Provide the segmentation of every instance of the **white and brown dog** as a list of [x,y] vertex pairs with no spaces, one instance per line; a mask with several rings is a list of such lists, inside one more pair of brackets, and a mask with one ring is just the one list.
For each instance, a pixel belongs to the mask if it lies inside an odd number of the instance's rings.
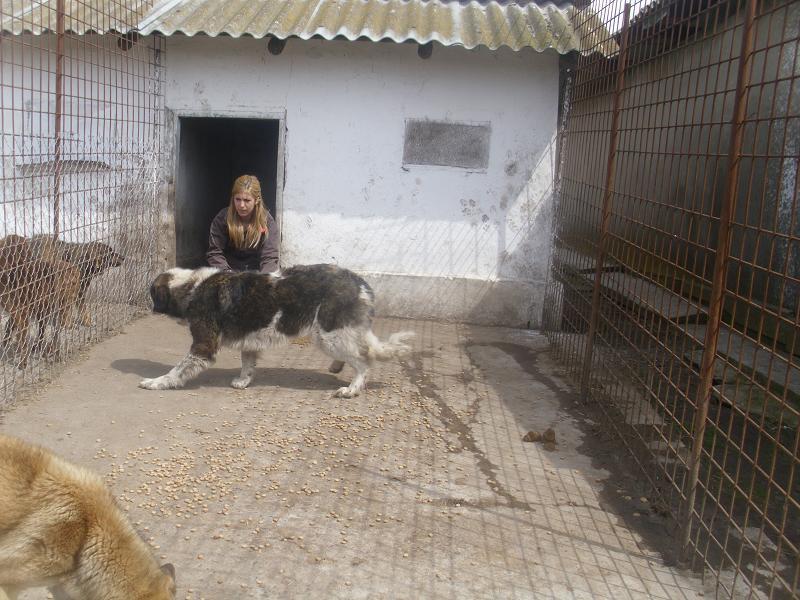
[[187,320],[192,334],[192,345],[186,357],[167,374],[140,382],[140,387],[151,389],[179,388],[212,364],[221,344],[241,350],[242,366],[240,375],[232,380],[232,387],[243,389],[251,383],[259,352],[297,336],[310,336],[319,348],[334,359],[329,371],[340,372],[346,362],[355,370],[355,376],[349,386],[338,389],[335,395],[352,398],[364,388],[368,371],[376,360],[385,361],[406,355],[412,349],[405,343],[413,332],[393,333],[386,342],[379,340],[372,330],[374,295],[368,284],[353,272],[331,265],[293,266],[279,275],[268,275],[251,272],[231,272],[208,268],[191,270],[176,268],[160,274],[150,287],[154,311]]

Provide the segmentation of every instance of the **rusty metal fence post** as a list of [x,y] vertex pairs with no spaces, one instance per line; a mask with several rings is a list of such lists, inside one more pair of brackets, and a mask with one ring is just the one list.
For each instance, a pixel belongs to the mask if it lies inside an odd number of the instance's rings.
[[731,222],[735,211],[748,93],[750,79],[757,0],[748,0],[745,14],[731,127],[731,136],[728,155],[728,169],[720,214],[707,326],[704,339],[704,346],[700,368],[700,381],[697,393],[692,432],[692,445],[685,488],[685,504],[682,511],[683,519],[680,540],[680,554],[682,560],[686,560],[692,528],[692,515],[696,497],[701,456],[704,440],[705,426],[712,392],[714,365],[716,360],[723,305],[723,296],[726,285],[726,274],[731,245]]
[[616,80],[614,93],[608,157],[602,206],[600,230],[595,268],[590,316],[581,381],[581,394],[583,398],[587,398],[589,394],[591,371],[596,333],[599,316],[600,292],[603,269],[607,251],[608,238],[616,165],[619,119],[621,108],[621,96],[624,88],[625,74],[625,67],[627,58],[631,3],[625,3],[623,21],[616,73]]
[[64,0],[57,0],[56,9],[56,51],[55,74],[55,99],[54,134],[55,138],[53,171],[54,175],[53,188],[53,238],[58,240],[59,234],[60,207],[61,159],[63,134],[62,129],[64,86],[64,64],[65,18]]

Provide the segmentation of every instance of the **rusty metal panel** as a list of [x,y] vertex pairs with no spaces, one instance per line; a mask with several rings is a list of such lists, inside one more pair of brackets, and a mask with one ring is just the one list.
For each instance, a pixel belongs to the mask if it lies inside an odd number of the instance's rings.
[[798,168],[800,157],[800,2],[662,0],[627,4],[610,1],[592,3],[598,17],[624,51],[608,58],[598,54],[580,57],[569,87],[567,116],[562,127],[554,245],[543,323],[562,360],[582,381],[583,398],[601,411],[638,465],[659,509],[674,519],[676,557],[707,573],[720,597],[797,598],[800,567],[800,215],[798,211]]

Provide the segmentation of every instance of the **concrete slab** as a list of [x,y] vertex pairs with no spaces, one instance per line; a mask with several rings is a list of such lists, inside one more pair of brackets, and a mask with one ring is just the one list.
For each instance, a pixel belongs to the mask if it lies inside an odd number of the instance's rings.
[[[137,389],[139,379],[163,374],[185,354],[190,336],[184,326],[154,315],[131,323],[124,332],[95,346],[44,389],[20,401],[3,413],[0,430],[50,447],[67,458],[103,473],[120,501],[157,554],[178,567],[179,598],[229,599],[234,598],[695,598],[706,592],[697,576],[666,565],[655,541],[668,538],[655,511],[648,511],[648,499],[632,495],[627,486],[637,475],[620,471],[621,454],[593,436],[598,425],[584,415],[551,356],[544,336],[532,332],[413,321],[382,320],[375,327],[380,336],[409,327],[417,332],[415,355],[405,364],[384,364],[375,370],[367,393],[350,400],[329,397],[349,373],[334,376],[325,371],[329,360],[308,345],[294,344],[266,355],[251,387],[241,392],[228,386],[238,371],[238,356],[225,349],[215,366],[184,390],[159,392]],[[521,442],[527,431],[555,430],[555,446]],[[25,600],[43,599],[44,592],[30,591]]]

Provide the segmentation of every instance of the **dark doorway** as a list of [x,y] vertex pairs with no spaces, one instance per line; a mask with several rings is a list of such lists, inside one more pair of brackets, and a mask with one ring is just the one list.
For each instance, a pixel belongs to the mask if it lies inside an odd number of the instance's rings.
[[176,262],[178,267],[193,268],[205,265],[210,222],[220,209],[228,205],[233,180],[241,174],[255,174],[261,183],[264,202],[277,221],[276,202],[280,120],[274,119],[179,117],[179,151],[176,190]]

